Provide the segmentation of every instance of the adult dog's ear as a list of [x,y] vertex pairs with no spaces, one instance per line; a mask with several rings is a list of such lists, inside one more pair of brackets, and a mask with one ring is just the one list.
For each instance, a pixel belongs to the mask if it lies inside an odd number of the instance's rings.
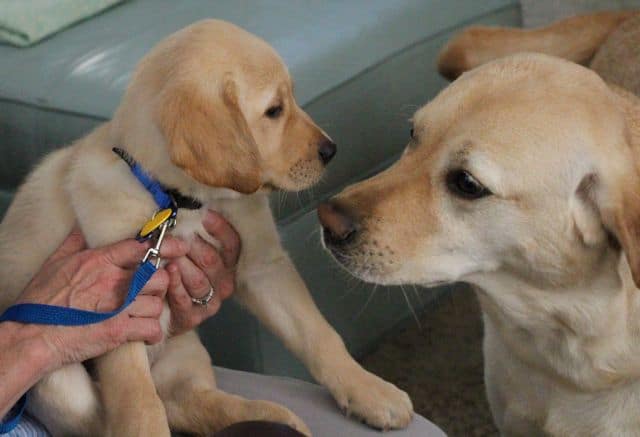
[[171,161],[196,180],[209,186],[229,188],[242,193],[248,194],[257,191],[261,185],[261,172],[257,147],[244,117],[239,107],[235,84],[228,74],[223,79],[219,88],[212,96],[207,96],[194,84],[180,84],[164,90],[160,106],[156,115],[156,120],[166,140]]
[[[608,159],[608,164],[618,161],[618,163],[599,170],[599,176],[592,172],[584,177],[576,190],[575,203],[571,208],[576,226],[586,244],[596,244],[607,233],[615,237],[625,254],[636,286],[640,289],[640,100],[634,95],[617,87],[612,87],[626,120],[625,144],[618,150],[625,155],[618,159]],[[602,159],[607,159],[606,153]]]
[[610,225],[625,253],[636,286],[640,288],[640,99],[627,91],[616,86],[611,86],[613,92],[615,93],[626,119],[626,139],[628,148],[624,150],[629,153],[629,161],[630,171],[624,179],[618,179],[618,190],[619,196],[609,216]]

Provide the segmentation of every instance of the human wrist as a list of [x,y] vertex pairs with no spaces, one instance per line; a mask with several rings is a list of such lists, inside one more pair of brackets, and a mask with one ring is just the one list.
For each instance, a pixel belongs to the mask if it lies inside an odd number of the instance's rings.
[[1,322],[0,327],[0,346],[3,352],[0,356],[0,375],[2,375],[0,395],[0,418],[4,417],[12,407],[28,389],[34,385],[44,376],[56,367],[51,366],[52,361],[50,353],[42,341],[40,333],[45,331],[41,326],[16,323],[12,322]]
[[43,375],[55,369],[58,365],[55,351],[51,348],[45,338],[45,330],[41,325],[25,324],[14,322],[2,322],[0,325],[0,332],[4,333],[0,337],[0,346],[6,351],[11,351],[14,356],[21,357],[25,362],[29,363],[28,368],[34,377]]

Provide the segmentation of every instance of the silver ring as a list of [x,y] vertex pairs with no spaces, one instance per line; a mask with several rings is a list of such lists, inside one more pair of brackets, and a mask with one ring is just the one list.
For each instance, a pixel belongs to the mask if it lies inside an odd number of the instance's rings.
[[191,297],[192,303],[198,305],[203,306],[207,306],[208,303],[213,299],[215,295],[215,291],[213,287],[214,286],[210,286],[208,293],[203,297],[199,298]]

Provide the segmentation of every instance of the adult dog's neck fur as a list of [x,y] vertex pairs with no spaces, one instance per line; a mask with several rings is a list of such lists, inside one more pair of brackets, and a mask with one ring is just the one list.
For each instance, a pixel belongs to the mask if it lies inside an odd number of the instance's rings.
[[513,358],[562,380],[566,384],[582,392],[611,389],[618,384],[640,378],[640,344],[633,343],[634,331],[640,330],[640,293],[632,279],[628,264],[619,251],[610,249],[592,278],[574,286],[554,289],[541,289],[502,272],[483,275],[473,281],[479,288],[478,295],[487,322],[491,324],[501,339],[514,354]]

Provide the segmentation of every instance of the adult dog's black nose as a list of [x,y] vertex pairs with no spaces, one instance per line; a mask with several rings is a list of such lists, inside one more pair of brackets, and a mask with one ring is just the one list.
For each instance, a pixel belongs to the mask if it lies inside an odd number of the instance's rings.
[[324,230],[324,238],[327,243],[335,245],[343,245],[348,243],[353,240],[357,232],[357,225],[355,221],[344,208],[334,201],[328,201],[320,204],[317,210],[319,219]]
[[335,156],[337,149],[336,144],[328,139],[324,139],[319,145],[318,151],[321,161],[326,165]]

